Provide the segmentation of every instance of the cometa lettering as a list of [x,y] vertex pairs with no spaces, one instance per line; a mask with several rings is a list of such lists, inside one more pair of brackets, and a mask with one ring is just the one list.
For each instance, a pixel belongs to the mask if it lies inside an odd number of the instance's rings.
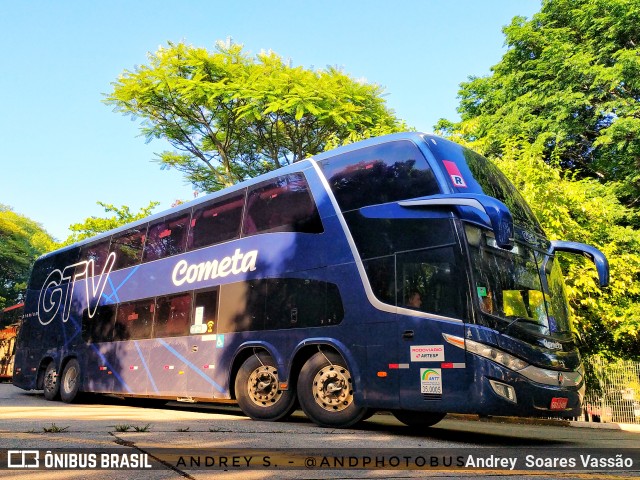
[[175,265],[172,275],[172,281],[175,286],[180,286],[186,283],[190,284],[220,277],[225,277],[231,274],[235,275],[255,270],[256,266],[258,251],[253,250],[243,254],[240,249],[236,249],[234,255],[208,261],[197,264],[189,264],[185,259],[181,260]]

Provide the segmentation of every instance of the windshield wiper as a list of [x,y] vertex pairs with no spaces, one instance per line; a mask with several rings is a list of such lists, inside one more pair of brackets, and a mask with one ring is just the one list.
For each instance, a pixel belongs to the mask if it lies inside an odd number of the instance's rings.
[[544,326],[534,320],[529,319],[527,318],[515,316],[514,319],[503,328],[497,330],[501,333],[504,333],[513,325],[520,322],[528,323],[533,324],[539,327],[543,327]]

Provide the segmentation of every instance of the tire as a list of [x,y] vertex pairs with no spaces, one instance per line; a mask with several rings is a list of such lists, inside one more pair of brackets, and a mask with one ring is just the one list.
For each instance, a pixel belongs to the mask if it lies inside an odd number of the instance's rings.
[[53,400],[57,400],[59,397],[59,389],[60,385],[58,373],[55,364],[52,360],[46,367],[43,379],[43,385],[44,395],[45,399],[52,401]]
[[368,408],[363,417],[360,421],[365,421],[369,419],[378,412],[377,411],[377,410]]
[[318,352],[306,362],[300,373],[297,389],[299,402],[307,417],[319,426],[326,427],[342,428],[351,426],[362,420],[367,413],[367,409],[356,405],[354,401],[353,386],[351,375],[342,356],[332,352]]
[[79,363],[76,358],[71,358],[66,364],[60,377],[59,387],[60,391],[60,396],[63,402],[67,403],[71,403],[78,399],[80,389],[81,377],[81,371]]
[[294,411],[296,398],[294,389],[284,390],[280,389],[277,367],[272,357],[266,353],[260,352],[249,357],[242,365],[235,379],[235,391],[238,403],[241,409],[246,415],[255,420],[276,421],[286,418]]
[[426,428],[434,425],[443,419],[446,415],[446,413],[432,412],[424,412],[404,410],[397,410],[392,412],[396,419],[408,426],[419,428]]

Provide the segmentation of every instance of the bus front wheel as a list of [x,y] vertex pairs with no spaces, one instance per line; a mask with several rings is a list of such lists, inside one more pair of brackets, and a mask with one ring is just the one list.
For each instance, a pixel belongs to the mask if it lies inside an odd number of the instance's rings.
[[392,412],[396,419],[408,426],[412,427],[425,428],[430,427],[441,421],[446,415],[446,413],[432,412],[424,412],[404,410],[397,410]]
[[66,403],[71,403],[77,399],[80,383],[80,372],[81,372],[79,363],[75,358],[71,358],[66,364],[61,375],[59,385],[61,399]]
[[59,395],[59,389],[60,385],[59,381],[58,374],[54,361],[51,361],[47,366],[45,370],[43,381],[43,385],[44,395],[45,399],[50,400],[56,400]]
[[300,404],[307,417],[320,426],[327,427],[350,427],[364,418],[367,412],[366,408],[359,407],[354,403],[353,386],[351,375],[343,358],[338,354],[331,352],[318,352],[304,364],[299,377],[297,390]]
[[243,363],[236,377],[235,384],[235,390],[238,403],[241,409],[246,415],[255,420],[274,421],[280,420],[291,414],[295,407],[295,390],[282,390],[279,381],[278,372],[275,362],[271,356],[263,352],[253,354]]

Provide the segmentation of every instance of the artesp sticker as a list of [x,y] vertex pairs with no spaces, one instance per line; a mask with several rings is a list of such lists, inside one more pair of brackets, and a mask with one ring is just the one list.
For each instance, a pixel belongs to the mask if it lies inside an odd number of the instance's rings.
[[411,362],[420,362],[441,361],[445,361],[444,350],[444,345],[422,345],[418,346],[410,346],[410,356]]

